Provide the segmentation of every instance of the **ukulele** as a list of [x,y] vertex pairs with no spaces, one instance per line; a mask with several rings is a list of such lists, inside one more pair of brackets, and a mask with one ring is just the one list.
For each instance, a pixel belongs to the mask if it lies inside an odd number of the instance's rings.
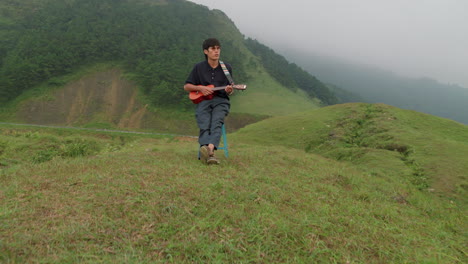
[[[189,99],[195,104],[197,104],[203,101],[204,100],[210,100],[213,98],[214,94],[212,94],[205,96],[200,92],[196,91],[193,91],[189,93]],[[233,90],[234,89],[241,90],[246,90],[247,86],[248,85],[240,84],[238,85],[232,85]],[[214,85],[210,85],[206,86],[209,87],[214,91],[220,90],[224,90],[227,86],[214,87]]]

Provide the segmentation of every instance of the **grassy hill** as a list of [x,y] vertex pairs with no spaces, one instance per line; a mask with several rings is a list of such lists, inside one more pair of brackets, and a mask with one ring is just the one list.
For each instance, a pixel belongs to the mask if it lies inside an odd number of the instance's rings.
[[382,104],[342,104],[323,108],[309,112],[305,112],[285,117],[272,118],[252,125],[240,130],[235,136],[237,140],[254,144],[279,145],[303,150],[337,160],[351,163],[358,166],[362,164],[371,173],[377,176],[394,177],[400,178],[404,176],[422,190],[429,189],[434,192],[440,192],[453,197],[466,198],[468,164],[466,160],[468,156],[468,126],[453,121],[413,111],[401,109]]
[[[466,263],[467,221],[468,129],[465,125],[441,118],[380,104],[346,104],[317,108],[326,103],[317,96],[333,99],[320,82],[258,43],[247,45],[244,37],[223,13],[184,1],[146,0],[27,1],[9,0],[0,2],[0,81],[1,121],[160,132],[165,134],[132,134],[120,132],[38,127],[0,124],[0,262],[11,263],[396,263]],[[247,83],[248,89],[232,98],[232,112],[227,119],[229,131],[241,129],[229,135],[230,158],[217,167],[205,167],[196,159],[197,145],[195,138],[173,134],[196,135],[193,112],[182,86],[190,67],[202,57],[199,42],[214,35],[223,42],[223,59],[234,65],[236,81]],[[313,80],[313,86],[296,87],[305,80]]]
[[[106,63],[101,63],[44,83],[28,91],[0,108],[0,120],[18,123],[52,125],[59,125],[115,129],[127,129],[196,135],[197,131],[192,109],[194,105],[187,108],[178,109],[154,106],[142,92],[130,73],[126,73],[118,64]],[[257,76],[248,82],[248,90],[236,93],[232,98],[231,112],[226,121],[228,130],[234,131],[248,124],[256,122],[269,116],[284,115],[319,108],[320,101],[312,101],[302,90],[292,91],[277,82],[261,67],[256,69]],[[173,89],[183,89],[181,85]],[[189,101],[187,93],[185,100]]]
[[[95,106],[100,102],[113,105],[123,102],[109,100],[115,97],[109,94],[115,82],[126,83],[124,94],[130,94],[143,113],[142,106],[146,106],[147,123],[158,123],[156,129],[162,132],[175,127],[161,125],[176,113],[182,117],[178,121],[184,123],[193,107],[182,87],[193,64],[204,59],[200,46],[203,40],[209,37],[218,37],[223,45],[222,59],[230,63],[234,69],[234,78],[237,83],[245,83],[249,86],[247,91],[233,98],[233,124],[243,124],[268,116],[282,115],[312,109],[335,102],[335,98],[325,85],[258,42],[253,51],[252,40],[247,41],[231,20],[222,12],[186,1],[140,0],[101,0],[51,1],[39,0],[26,3],[15,0],[0,3],[0,36],[4,36],[0,42],[0,101],[2,105],[0,117],[3,121],[25,122],[29,120],[43,120],[45,125],[52,123],[44,115],[52,116],[55,112],[67,117],[58,122],[56,117],[53,124],[89,126],[97,124],[109,127],[124,127],[124,120],[139,112],[127,101],[127,111],[109,112],[112,108],[105,105]],[[63,106],[75,106],[87,115],[78,116],[74,111],[63,112]],[[90,98],[85,104],[76,94],[96,94],[98,98]],[[108,70],[118,71],[120,75],[109,75]],[[76,91],[75,96],[66,96],[69,90]],[[33,109],[44,109],[47,113],[39,113]],[[284,76],[288,77],[294,82],[284,82]],[[97,75],[111,78],[100,77],[98,82],[94,81]],[[279,67],[283,74],[275,74]],[[101,94],[110,95],[100,99]],[[135,129],[135,123],[128,126]],[[142,124],[139,128],[149,128]],[[185,123],[182,127],[191,127]]]
[[221,166],[205,167],[196,159],[197,145],[194,138],[168,136],[0,125],[0,262],[13,263],[122,263],[280,263],[466,263],[466,221],[467,127],[451,121],[383,105],[348,104],[328,107],[292,115],[272,118],[246,127],[228,136],[230,147],[230,159],[222,158]]

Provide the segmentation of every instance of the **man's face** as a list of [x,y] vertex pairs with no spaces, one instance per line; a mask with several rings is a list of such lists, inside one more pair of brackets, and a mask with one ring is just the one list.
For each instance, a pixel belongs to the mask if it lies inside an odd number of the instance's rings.
[[218,60],[220,55],[221,50],[220,46],[215,46],[213,47],[209,47],[209,48],[204,50],[204,52],[207,56],[209,60]]

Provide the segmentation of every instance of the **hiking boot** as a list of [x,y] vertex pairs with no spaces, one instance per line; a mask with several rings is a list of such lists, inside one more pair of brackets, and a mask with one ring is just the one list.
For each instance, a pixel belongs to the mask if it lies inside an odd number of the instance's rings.
[[209,150],[208,146],[202,146],[200,149],[200,159],[202,162],[202,163],[206,164],[209,157]]
[[213,155],[211,156],[207,159],[207,164],[210,165],[219,165],[220,163],[220,161]]

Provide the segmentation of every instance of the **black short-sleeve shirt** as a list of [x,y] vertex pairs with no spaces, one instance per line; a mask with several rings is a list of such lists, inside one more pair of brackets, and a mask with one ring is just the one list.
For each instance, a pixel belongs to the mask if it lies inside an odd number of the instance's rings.
[[[186,81],[188,83],[195,85],[201,85],[205,86],[209,85],[213,85],[216,87],[229,85],[230,84],[227,78],[224,73],[220,64],[216,68],[212,68],[207,61],[203,61],[196,64],[193,69]],[[230,99],[227,94],[224,90],[219,90],[215,92],[215,96],[219,96]],[[231,64],[225,63],[226,66],[232,77],[232,69]]]

